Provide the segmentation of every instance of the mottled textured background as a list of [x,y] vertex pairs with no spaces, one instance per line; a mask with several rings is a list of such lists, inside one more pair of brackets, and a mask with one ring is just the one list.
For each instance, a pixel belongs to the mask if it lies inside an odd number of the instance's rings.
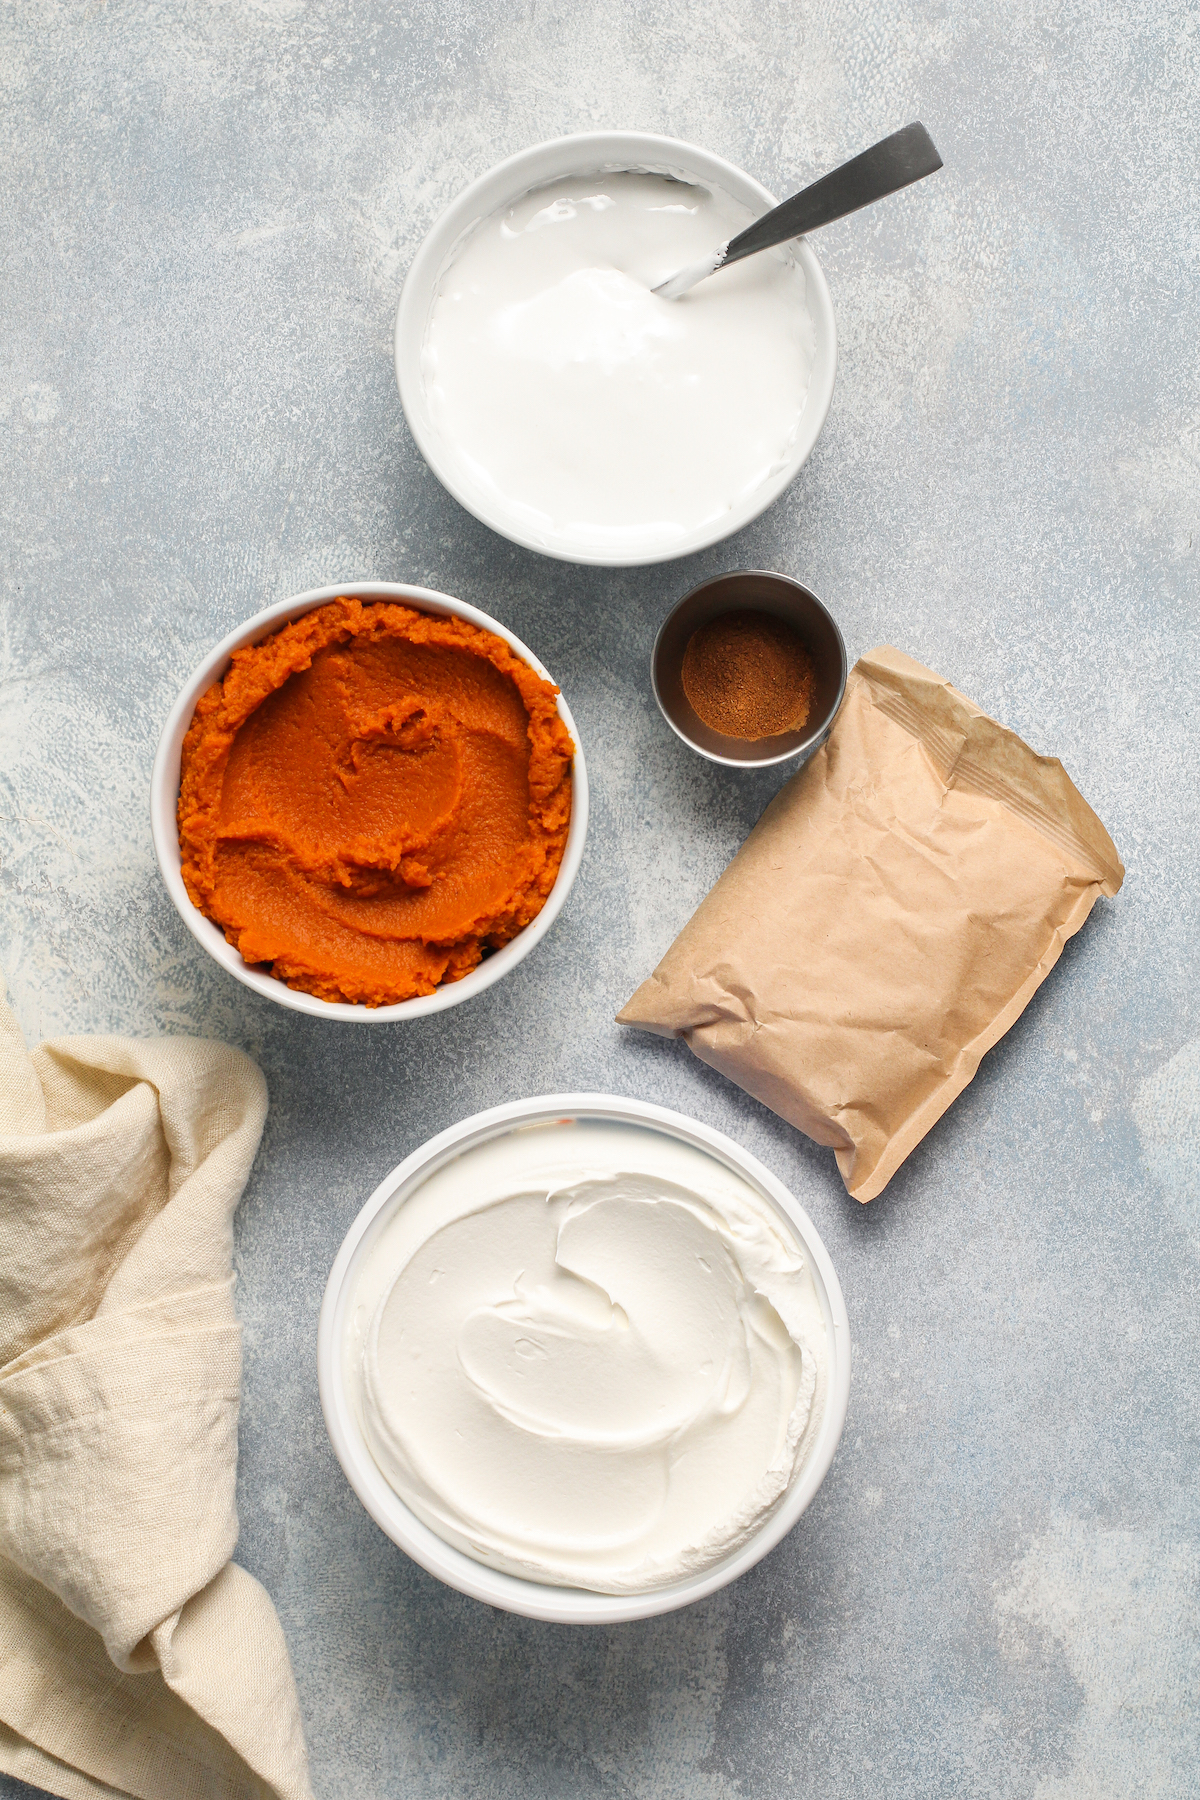
[[[267,1584],[289,1633],[321,1800],[949,1796],[1100,1800],[1200,1794],[1200,1533],[1197,1276],[1200,1253],[1200,1025],[1197,1020],[1197,527],[1200,516],[1200,323],[1197,307],[1200,27],[1185,3],[712,0],[412,0],[7,0],[2,24],[3,630],[0,640],[0,960],[29,1040],[65,1031],[200,1031],[244,1044],[267,1071],[273,1109],[238,1225],[239,1302],[248,1351],[240,1466],[241,1560]],[[372,1526],[338,1471],[318,1412],[313,1343],[323,1283],[341,1237],[380,1176],[431,1133],[489,1103],[570,1086],[639,1094],[705,1117],[762,1157],[811,1211],[841,1273],[855,1337],[849,1422],[835,1466],[802,1525],[738,1585],[676,1617],[605,1631],[548,1627],[498,1615],[427,1578]],[[612,1015],[691,912],[779,782],[702,765],[658,719],[646,677],[653,632],[672,600],[704,575],[747,564],[795,572],[828,601],[854,654],[888,640],[931,664],[1067,768],[1110,829],[1130,871],[962,1098],[870,1208],[850,1202],[822,1152],[675,1046],[617,1030]],[[630,572],[579,571],[512,548],[458,509],[425,468],[402,423],[389,334],[408,260],[440,208],[493,161],[537,139],[596,126],[646,127],[709,144],[782,194],[914,116],[928,124],[947,164],[935,181],[819,236],[841,332],[838,389],[819,447],[788,495],[738,539],[686,562]],[[407,1028],[322,1025],[257,1000],[205,959],[168,904],[151,855],[146,790],[157,734],[180,682],[218,636],[278,596],[367,573],[446,588],[513,626],[561,680],[585,740],[595,801],[587,858],[563,917],[519,973],[465,1007]]]

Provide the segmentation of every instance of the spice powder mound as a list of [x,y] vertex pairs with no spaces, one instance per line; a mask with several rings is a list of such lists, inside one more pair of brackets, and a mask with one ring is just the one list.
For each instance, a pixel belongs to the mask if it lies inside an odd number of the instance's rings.
[[743,610],[721,614],[697,628],[685,646],[681,674],[684,692],[695,713],[709,728],[726,736],[750,741],[802,729],[809,718],[816,677],[811,654],[798,633],[783,619],[761,611]]
[[220,926],[247,963],[269,967],[276,978],[322,999],[380,1006],[402,1001],[461,978],[538,916],[562,863],[571,812],[573,744],[557,713],[557,690],[521,661],[501,638],[464,621],[344,596],[310,612],[258,644],[234,651],[229,672],[200,699],[183,747],[178,817],[183,878],[193,903]]

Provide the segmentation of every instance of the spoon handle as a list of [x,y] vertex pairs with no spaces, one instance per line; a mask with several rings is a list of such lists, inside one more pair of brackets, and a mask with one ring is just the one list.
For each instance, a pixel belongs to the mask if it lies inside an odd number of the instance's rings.
[[792,240],[892,194],[940,169],[944,164],[923,124],[913,123],[897,131],[823,177],[763,216],[730,240],[720,261],[722,267],[763,249]]

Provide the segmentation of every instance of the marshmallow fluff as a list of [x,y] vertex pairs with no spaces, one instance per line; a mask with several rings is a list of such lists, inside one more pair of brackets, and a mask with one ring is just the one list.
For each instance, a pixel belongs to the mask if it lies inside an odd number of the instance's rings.
[[612,1593],[651,1590],[708,1567],[742,1544],[774,1508],[804,1461],[819,1428],[827,1387],[828,1348],[822,1307],[800,1246],[769,1202],[716,1158],[656,1128],[583,1118],[515,1129],[465,1151],[417,1184],[384,1226],[358,1269],[343,1347],[344,1380],[372,1455],[390,1486],[441,1538],[493,1568],[546,1582]]
[[754,216],[727,196],[660,175],[626,173],[570,178],[539,188],[477,224],[459,244],[437,285],[422,346],[422,372],[430,418],[464,485],[490,510],[498,506],[539,546],[604,555],[660,557],[699,527],[718,527],[785,468],[804,409],[816,344],[803,272],[786,246],[738,261],[674,301],[650,291],[679,270],[708,258]]

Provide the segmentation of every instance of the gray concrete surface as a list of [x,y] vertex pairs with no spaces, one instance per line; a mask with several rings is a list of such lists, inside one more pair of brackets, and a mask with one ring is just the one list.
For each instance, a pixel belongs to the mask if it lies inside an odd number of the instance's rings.
[[[1005,0],[984,9],[862,0],[618,0],[554,7],[537,0],[248,0],[9,4],[3,29],[3,630],[0,636],[0,959],[29,1039],[65,1031],[200,1031],[247,1046],[269,1076],[273,1110],[238,1226],[247,1362],[240,1470],[241,1560],[268,1585],[289,1634],[321,1800],[992,1796],[1100,1800],[1200,1794],[1200,1532],[1197,1275],[1200,1253],[1196,747],[1200,340],[1196,295],[1199,27],[1186,4]],[[843,1279],[856,1347],[849,1421],[837,1462],[807,1518],[761,1567],[715,1599],[660,1622],[595,1632],[514,1621],[441,1588],[387,1542],[354,1500],[327,1445],[317,1402],[313,1338],[324,1279],[343,1233],[380,1176],[429,1134],[488,1103],[567,1086],[640,1094],[707,1118],[764,1158],[812,1211]],[[868,1209],[846,1199],[830,1158],[676,1047],[617,1030],[612,1015],[703,895],[778,783],[703,766],[661,724],[646,679],[652,634],[672,599],[704,575],[747,564],[796,572],[829,602],[854,654],[887,640],[922,658],[1067,767],[1112,832],[1130,870],[961,1100]],[[651,128],[710,144],[783,194],[913,116],[928,124],[947,162],[936,182],[820,236],[842,338],[838,392],[816,454],[786,497],[735,541],[684,563],[625,573],[577,570],[513,549],[460,511],[426,470],[401,420],[389,336],[404,270],[429,223],[470,177],[530,141],[595,125]],[[277,596],[363,573],[437,585],[489,610],[520,632],[561,680],[584,736],[595,793],[588,856],[562,920],[516,976],[463,1009],[405,1029],[322,1026],[258,1001],[206,961],[171,910],[153,865],[145,796],[157,733],[179,683],[216,637]]]

